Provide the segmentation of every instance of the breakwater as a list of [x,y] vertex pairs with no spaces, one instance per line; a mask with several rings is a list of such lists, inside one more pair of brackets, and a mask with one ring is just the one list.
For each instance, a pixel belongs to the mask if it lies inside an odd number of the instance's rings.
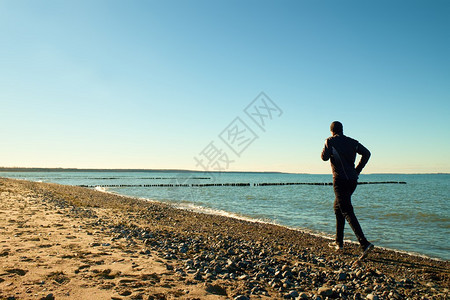
[[[89,185],[78,185],[76,186],[88,188],[103,187],[166,187],[216,187],[220,186],[221,187],[226,186],[230,187],[245,186],[281,186],[304,185],[312,185],[329,186],[333,184],[330,182],[277,182],[270,183],[218,183],[196,184],[111,184]],[[407,184],[403,181],[380,181],[378,182],[359,182],[358,185],[367,184]]]

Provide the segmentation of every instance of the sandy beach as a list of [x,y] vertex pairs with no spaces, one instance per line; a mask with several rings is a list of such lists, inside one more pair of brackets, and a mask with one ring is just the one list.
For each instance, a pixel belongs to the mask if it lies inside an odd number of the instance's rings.
[[303,232],[265,223],[257,223],[177,209],[169,205],[100,192],[85,188],[0,178],[0,299],[327,299],[449,299],[450,267],[449,261],[440,261],[376,248],[362,263],[354,264],[360,253],[355,244],[346,244],[344,252],[338,253],[328,247],[329,240]]

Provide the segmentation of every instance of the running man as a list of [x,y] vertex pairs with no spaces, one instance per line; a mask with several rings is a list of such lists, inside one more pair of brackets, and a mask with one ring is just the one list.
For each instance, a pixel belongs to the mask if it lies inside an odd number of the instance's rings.
[[[367,163],[370,157],[370,151],[357,141],[343,134],[343,124],[337,121],[331,123],[330,129],[332,136],[327,139],[321,155],[323,162],[330,159],[333,176],[333,184],[335,195],[334,209],[336,217],[336,237],[335,242],[329,245],[338,250],[342,250],[344,245],[344,233],[345,219],[349,223],[360,244],[362,251],[361,259],[365,258],[374,246],[366,239],[359,223],[355,215],[351,201],[351,197],[357,186],[357,180],[360,173]],[[355,165],[356,153],[362,156],[360,161],[355,169]]]

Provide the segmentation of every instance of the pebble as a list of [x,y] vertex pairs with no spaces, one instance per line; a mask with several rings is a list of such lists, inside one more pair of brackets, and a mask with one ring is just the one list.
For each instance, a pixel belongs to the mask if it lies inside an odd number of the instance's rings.
[[284,295],[283,298],[286,299],[296,299],[299,295],[300,294],[296,291],[290,291],[290,292]]
[[329,287],[327,286],[323,286],[318,289],[318,293],[319,295],[328,297],[332,295],[333,294],[333,290]]
[[239,296],[234,297],[234,300],[249,300],[250,298],[246,296],[242,295],[237,295]]
[[206,289],[206,292],[217,295],[220,295],[227,296],[227,294],[226,289],[221,286],[216,284],[217,285],[207,285],[205,291]]
[[118,293],[119,295],[124,296],[128,296],[132,294],[132,292],[128,290],[124,290],[126,291],[122,291]]
[[51,293],[48,294],[44,297],[41,298],[41,300],[54,300],[55,298],[53,294]]
[[338,281],[344,281],[346,280],[348,275],[346,275],[348,274],[344,272],[340,272],[338,275]]
[[299,294],[297,291],[293,290],[292,292],[291,290],[289,294],[294,298],[296,298],[300,295]]
[[308,295],[305,293],[303,292],[299,294],[298,299],[308,299]]
[[196,272],[194,275],[194,279],[200,281],[204,280],[203,279],[203,278],[200,272]]
[[353,298],[354,300],[358,300],[362,299],[362,298],[360,293],[355,293]]

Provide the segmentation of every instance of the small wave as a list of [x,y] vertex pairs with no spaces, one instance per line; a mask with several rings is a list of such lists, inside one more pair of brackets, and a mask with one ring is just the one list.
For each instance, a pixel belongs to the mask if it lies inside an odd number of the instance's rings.
[[238,214],[225,211],[224,210],[214,209],[202,206],[196,205],[192,203],[171,203],[173,207],[180,209],[196,212],[201,213],[212,215],[218,215],[231,218],[237,219],[254,223],[265,223],[277,225],[274,221],[262,219],[247,217]]
[[104,193],[108,192],[106,188],[101,186],[97,186],[93,189],[97,190],[95,191],[106,192]]

